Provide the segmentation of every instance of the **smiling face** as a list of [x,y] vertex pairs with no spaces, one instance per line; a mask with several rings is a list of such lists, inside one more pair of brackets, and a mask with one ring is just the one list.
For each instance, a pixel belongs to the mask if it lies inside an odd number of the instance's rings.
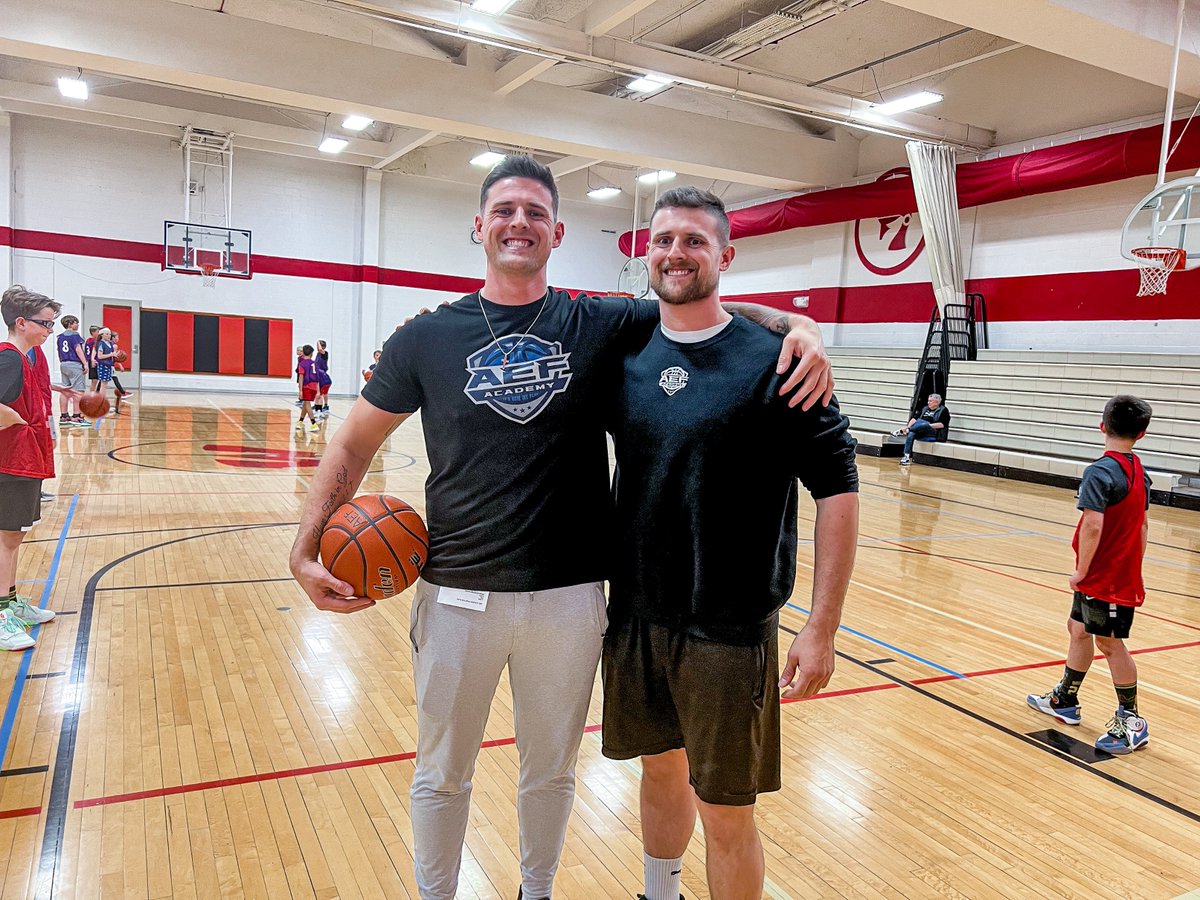
[[656,294],[668,304],[681,305],[706,299],[717,292],[720,274],[728,268],[734,256],[734,246],[722,243],[715,218],[707,210],[685,207],[666,207],[655,213],[651,222],[648,261],[651,284]]
[[544,270],[551,251],[561,243],[564,231],[563,223],[555,221],[552,195],[545,185],[533,179],[514,177],[498,180],[488,191],[483,208],[475,220],[475,231],[483,246],[490,269],[509,275],[532,276]]

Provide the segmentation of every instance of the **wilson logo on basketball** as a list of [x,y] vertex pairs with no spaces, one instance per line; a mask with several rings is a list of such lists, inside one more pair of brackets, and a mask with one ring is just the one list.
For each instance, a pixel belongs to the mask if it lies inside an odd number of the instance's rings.
[[389,597],[395,595],[395,581],[391,569],[387,567],[379,567],[377,570],[378,584],[372,585],[373,590],[377,591],[385,597]]
[[491,342],[468,357],[466,369],[470,377],[463,391],[475,404],[488,406],[503,417],[519,424],[525,424],[537,416],[547,407],[554,396],[565,391],[572,377],[569,362],[570,354],[562,351],[561,343],[544,341],[534,336],[507,335]]

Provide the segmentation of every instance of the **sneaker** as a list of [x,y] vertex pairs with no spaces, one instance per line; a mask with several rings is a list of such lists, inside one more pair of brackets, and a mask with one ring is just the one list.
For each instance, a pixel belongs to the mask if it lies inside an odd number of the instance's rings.
[[899,463],[902,466],[907,466],[911,465],[912,461],[912,456],[909,454],[905,454],[901,456]]
[[1105,733],[1095,741],[1095,748],[1117,755],[1123,755],[1131,753],[1145,746],[1149,741],[1148,724],[1145,719],[1133,714],[1127,714],[1123,707],[1118,707],[1113,717],[1109,722]]
[[1081,721],[1081,705],[1067,706],[1055,706],[1056,696],[1053,690],[1042,695],[1027,694],[1027,703],[1031,708],[1051,716],[1064,724],[1071,725],[1079,725]]
[[36,645],[36,641],[29,636],[13,614],[8,609],[2,609],[0,613],[0,649],[11,651],[18,651],[28,649]]
[[56,500],[56,494],[46,491],[41,491],[40,498],[42,502],[52,502]]
[[68,424],[72,421],[69,415],[65,413],[62,414],[60,414],[59,421],[62,424]]
[[313,420],[309,427],[309,432],[316,432],[320,431],[321,426],[319,422]]
[[33,598],[19,597],[17,601],[8,607],[9,612],[28,625],[47,623],[56,617],[56,613],[51,610],[32,605],[29,601]]
[[69,424],[74,426],[91,427],[91,423],[86,420],[82,415],[75,415],[69,420]]
[[890,435],[894,437],[901,437],[904,433],[904,428],[898,428],[891,431]]
[[299,431],[304,429],[304,420],[301,419],[297,421],[295,428]]

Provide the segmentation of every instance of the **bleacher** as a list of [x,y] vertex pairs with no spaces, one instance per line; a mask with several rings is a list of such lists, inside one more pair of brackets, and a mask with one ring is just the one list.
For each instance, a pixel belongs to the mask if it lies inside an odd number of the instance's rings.
[[[1149,401],[1156,411],[1149,435],[1138,444],[1138,452],[1154,480],[1155,500],[1192,506],[1200,495],[1200,355],[1124,353],[981,350],[976,361],[954,361],[949,381],[947,404],[954,418],[948,443],[915,443],[914,462],[1060,485],[1076,484],[1085,466],[1102,453],[1102,437],[1097,428],[1106,399],[1118,393],[1132,393]],[[838,395],[864,452],[894,455],[896,439],[886,433],[907,419],[906,408],[911,396],[916,364],[916,351],[872,348],[835,348],[829,352],[835,368]]]

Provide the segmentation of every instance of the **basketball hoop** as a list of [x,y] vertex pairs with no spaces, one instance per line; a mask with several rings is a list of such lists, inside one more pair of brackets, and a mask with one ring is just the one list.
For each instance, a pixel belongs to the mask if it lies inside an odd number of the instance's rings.
[[202,277],[202,283],[204,287],[212,288],[216,286],[218,266],[214,264],[203,263],[199,266]]
[[1178,247],[1143,247],[1129,251],[1137,258],[1140,275],[1140,283],[1137,296],[1142,297],[1167,294],[1167,281],[1171,273],[1182,266],[1186,257],[1185,251]]

